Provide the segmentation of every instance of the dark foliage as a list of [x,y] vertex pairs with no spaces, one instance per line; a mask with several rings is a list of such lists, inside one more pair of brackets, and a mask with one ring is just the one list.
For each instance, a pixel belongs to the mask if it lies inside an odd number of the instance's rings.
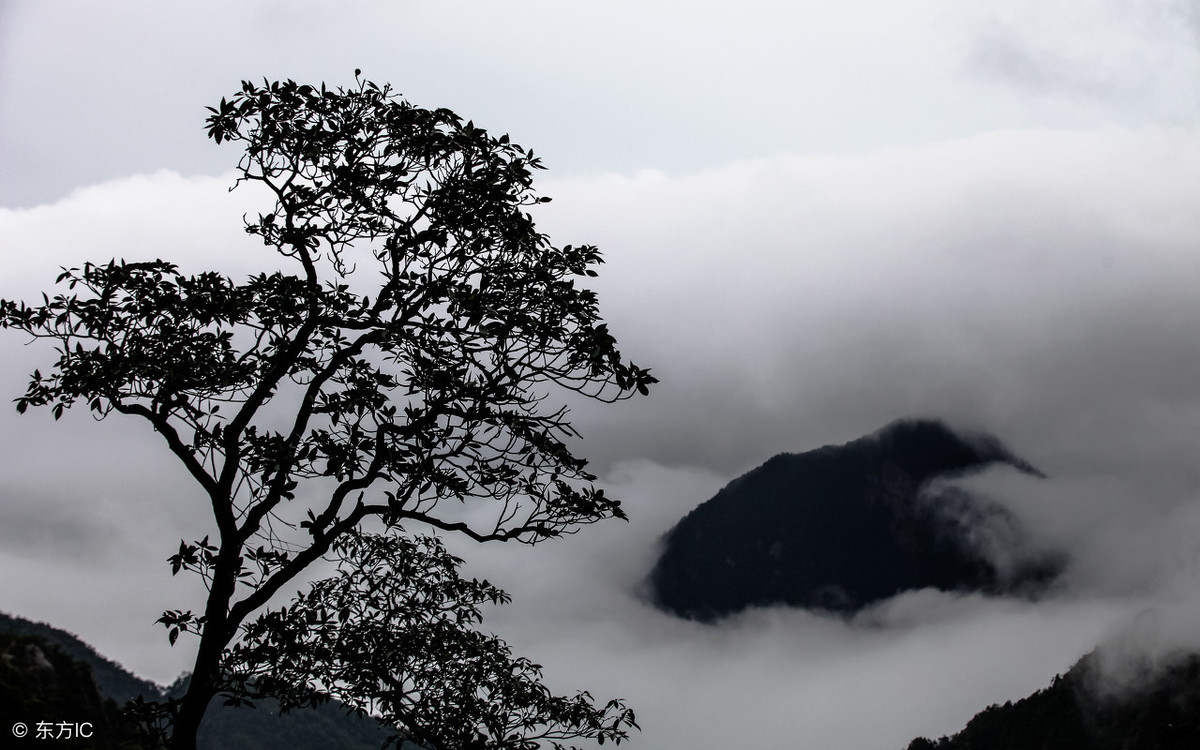
[[[218,701],[206,714],[197,734],[197,750],[227,750],[231,748],[250,748],[260,750],[380,750],[391,733],[370,717],[356,714],[343,705],[331,701],[303,711],[283,711],[278,700],[267,697],[252,705],[228,706]],[[414,746],[403,744],[399,750],[416,750]],[[180,687],[186,686],[186,681],[182,681]]]
[[1058,567],[1054,560],[1039,561],[1014,571],[999,571],[980,550],[981,534],[1020,535],[1014,519],[999,507],[945,488],[935,496],[927,492],[932,480],[976,470],[998,461],[1036,472],[991,438],[964,439],[936,421],[904,421],[842,446],[829,446],[802,454],[780,454],[733,482],[688,514],[666,535],[663,552],[649,578],[650,594],[661,607],[686,617],[709,620],[751,607],[780,604],[848,613],[906,590],[925,588],[995,592],[1019,590],[1052,578]]
[[[274,200],[273,208],[246,221],[246,231],[273,251],[265,265],[287,268],[238,282],[215,271],[186,276],[170,261],[113,261],[64,270],[57,280],[68,289],[36,305],[0,300],[0,325],[55,343],[59,359],[47,374],[37,370],[16,408],[47,407],[55,417],[80,402],[101,419],[115,413],[148,421],[209,499],[217,532],[179,545],[171,569],[201,575],[209,592],[203,611],[169,610],[161,618],[172,644],[183,634],[198,636],[196,663],[185,695],[164,705],[158,719],[171,727],[173,749],[191,750],[206,707],[219,693],[232,703],[258,696],[229,654],[253,654],[275,635],[269,603],[299,586],[310,566],[368,528],[406,544],[414,527],[460,533],[478,541],[538,542],[623,513],[566,443],[577,433],[551,395],[568,391],[607,402],[646,393],[654,377],[623,358],[599,313],[597,295],[580,284],[602,260],[594,246],[556,247],[533,226],[532,174],[542,166],[532,153],[445,110],[422,110],[369,81],[346,90],[284,82],[244,83],[240,92],[209,110],[208,137],[243,148],[236,185],[252,185]],[[417,721],[475,721],[478,716],[453,710],[471,702],[473,693],[448,694],[434,672],[422,672],[429,683],[410,686],[402,696],[377,694],[371,708],[386,714],[400,735],[472,737],[451,747],[524,748],[539,737],[623,739],[635,724],[621,703],[593,706],[585,695],[566,700],[577,714],[533,691],[518,725],[418,726]],[[307,676],[294,675],[310,706],[341,696],[359,708],[365,698],[354,680],[329,683],[322,678],[345,664],[311,664]],[[433,598],[474,606],[470,584],[444,576],[439,560],[424,558],[433,567],[410,570],[414,584],[446,585]],[[468,617],[454,633],[468,651],[477,644]],[[383,569],[371,568],[376,583],[399,591]],[[512,674],[531,676],[526,663],[512,661]],[[378,660],[370,649],[358,648],[354,659]],[[384,675],[388,664],[354,665]],[[290,692],[280,697],[285,707],[302,703]]]
[[[102,695],[90,668],[41,636],[0,632],[0,725],[3,729],[5,747],[35,747],[52,744],[96,750],[133,750],[143,747],[136,728],[124,715],[113,698]],[[29,731],[23,736],[17,737],[12,728],[22,722]]]
[[1050,686],[1018,702],[991,706],[974,717],[960,733],[934,741],[921,737],[909,744],[909,750],[1011,750],[1015,748],[1035,750],[1190,750],[1200,746],[1200,655],[1180,655],[1176,661],[1146,684],[1127,686],[1117,693],[1098,689],[1095,654],[1085,657]]
[[[230,748],[254,748],[258,750],[378,750],[389,733],[368,717],[354,715],[347,707],[332,701],[311,711],[280,712],[278,702],[267,698],[254,707],[215,705],[205,716],[197,740],[198,750],[226,750]],[[122,666],[106,658],[72,634],[52,626],[0,613],[0,637],[29,637],[47,645],[43,650],[50,654],[61,652],[76,663],[63,673],[77,678],[73,690],[60,695],[56,716],[66,718],[93,716],[96,700],[89,687],[93,679],[108,722],[91,741],[111,744],[97,747],[141,747],[149,739],[117,709],[136,697],[149,701],[182,696],[187,683],[184,678],[167,691],[126,671]],[[44,713],[30,702],[37,699],[37,686],[29,687],[27,674],[22,688],[9,692],[6,686],[0,701],[0,714],[32,725]],[[88,747],[81,739],[78,744],[63,744],[70,747]],[[52,655],[51,663],[59,663]]]
[[570,698],[552,694],[541,682],[540,666],[513,656],[504,641],[473,629],[483,620],[479,606],[508,602],[507,594],[485,581],[461,579],[457,570],[462,561],[450,555],[435,537],[402,538],[364,534],[343,536],[334,546],[342,564],[338,575],[318,582],[287,608],[269,612],[247,628],[247,640],[229,652],[226,669],[240,684],[235,694],[280,696],[286,709],[306,705],[314,695],[312,684],[337,687],[336,696],[353,710],[375,712],[386,725],[405,728],[397,737],[432,748],[473,748],[498,744],[523,750],[539,747],[543,739],[557,749],[572,737],[593,736],[601,741],[622,739],[624,727],[633,725],[633,713],[614,700],[598,712],[586,692]]

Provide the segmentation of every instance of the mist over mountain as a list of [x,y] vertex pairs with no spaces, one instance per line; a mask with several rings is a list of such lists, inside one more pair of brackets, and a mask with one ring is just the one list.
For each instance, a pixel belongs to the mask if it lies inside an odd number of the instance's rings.
[[961,732],[936,740],[921,737],[910,743],[907,750],[1009,750],[1013,748],[1038,748],[1042,750],[1189,750],[1200,745],[1200,654],[1179,652],[1163,665],[1144,660],[1134,666],[1136,673],[1115,689],[1104,664],[1105,655],[1102,649],[1088,654],[1044,689],[1018,701],[988,707],[975,716]]
[[1065,563],[1061,556],[1023,551],[1025,533],[1017,519],[1003,507],[962,490],[948,481],[1002,462],[1035,477],[1041,474],[991,436],[958,434],[937,420],[900,420],[875,433],[840,446],[829,446],[799,454],[780,454],[732,482],[684,517],[664,538],[662,552],[648,579],[649,595],[657,605],[680,616],[709,621],[752,607],[779,605],[849,613],[902,592],[926,588],[1005,594],[1034,592],[1052,580]]

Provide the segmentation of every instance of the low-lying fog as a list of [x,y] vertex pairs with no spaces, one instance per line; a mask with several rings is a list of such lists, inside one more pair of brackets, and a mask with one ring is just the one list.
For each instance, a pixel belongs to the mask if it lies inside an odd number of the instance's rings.
[[[534,548],[452,542],[474,573],[511,591],[515,602],[490,614],[486,624],[543,665],[556,689],[627,698],[644,726],[633,747],[903,748],[914,736],[952,733],[988,703],[1017,699],[1043,686],[1103,639],[1162,654],[1200,634],[1200,518],[1196,460],[1200,437],[1200,137],[1179,130],[1006,131],[929,146],[849,156],[794,156],[747,162],[673,179],[655,172],[540,183],[555,200],[538,215],[540,226],[560,243],[595,242],[608,258],[598,283],[603,310],[627,353],[661,377],[650,397],[610,408],[582,403],[574,412],[590,458],[612,494],[625,499],[631,523],[610,522]],[[904,416],[929,416],[993,434],[1048,476],[1043,480],[1000,469],[966,480],[972,488],[1010,506],[1032,531],[1031,543],[1069,552],[1072,563],[1056,590],[1038,602],[921,591],[901,596],[847,622],[801,611],[759,610],[710,627],[674,619],[645,605],[636,594],[663,531],[728,481],[777,453],[848,441]],[[184,646],[171,650],[154,619],[166,608],[199,608],[194,584],[171,580],[165,561],[182,536],[197,538],[209,529],[203,502],[149,431],[117,417],[96,425],[83,412],[63,419],[1,411],[0,609],[67,628],[140,674],[167,683],[189,662]],[[0,212],[0,237],[28,252],[8,258],[0,296],[32,299],[49,287],[58,266],[111,257],[178,259],[185,268],[215,267],[241,274],[273,261],[239,231],[240,205],[223,191],[229,180],[157,174],[95,185],[53,205]],[[4,399],[18,396],[31,369],[48,365],[50,354],[5,335]]]

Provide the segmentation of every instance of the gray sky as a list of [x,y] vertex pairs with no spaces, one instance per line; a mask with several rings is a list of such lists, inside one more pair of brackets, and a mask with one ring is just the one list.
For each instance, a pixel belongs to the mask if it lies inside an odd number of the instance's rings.
[[[983,0],[979,2],[854,0],[836,4],[603,2],[426,3],[213,2],[190,11],[159,3],[10,2],[0,6],[0,296],[35,298],[62,266],[124,255],[243,274],[274,263],[240,231],[248,197],[225,192],[237,154],[202,137],[203,110],[251,76],[346,83],[357,66],[426,106],[447,106],[545,157],[539,225],[560,243],[594,242],[605,252],[601,304],[625,350],[663,379],[651,398],[611,408],[577,407],[582,445],[616,495],[627,498],[633,519],[532,549],[460,547],[471,564],[516,597],[488,623],[546,667],[557,688],[629,697],[646,729],[636,747],[902,748],[914,735],[951,733],[988,703],[1027,695],[1102,640],[1165,650],[1199,630],[1200,295],[1200,18],[1183,0]],[[775,454],[848,441],[901,416],[935,416],[996,434],[1051,477],[1042,483],[999,471],[972,480],[977,490],[1010,505],[1033,530],[1031,544],[1067,550],[1075,561],[1056,595],[1038,604],[914,592],[846,624],[796,612],[758,612],[713,628],[677,621],[648,609],[632,596],[663,530],[733,477]],[[181,537],[202,537],[209,524],[198,494],[142,425],[0,412],[0,609],[66,627],[141,674],[166,683],[189,663],[185,644],[171,650],[155,618],[166,608],[199,608],[196,586],[170,577],[165,561]],[[20,394],[28,373],[50,357],[11,334],[0,340],[0,401]]]

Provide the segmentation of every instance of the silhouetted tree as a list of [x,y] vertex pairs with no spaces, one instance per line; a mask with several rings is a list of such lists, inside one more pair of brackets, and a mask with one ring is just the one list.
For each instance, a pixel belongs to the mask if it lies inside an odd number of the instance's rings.
[[[398,733],[437,748],[525,748],[582,737],[620,741],[635,724],[632,712],[617,700],[597,707],[588,694],[555,697],[541,685],[538,666],[512,656],[502,642],[476,632],[479,604],[507,599],[488,583],[460,579],[457,560],[419,528],[461,533],[477,541],[537,542],[622,513],[565,442],[575,434],[564,406],[550,406],[552,391],[564,389],[609,402],[646,392],[654,377],[623,358],[599,314],[595,292],[578,285],[602,260],[594,246],[556,247],[533,224],[532,172],[543,167],[532,153],[449,112],[418,108],[356,73],[356,86],[344,90],[286,82],[243,83],[241,91],[209,111],[208,137],[243,146],[236,184],[256,183],[274,199],[272,209],[246,221],[246,230],[278,254],[286,269],[237,282],[215,271],[185,276],[171,262],[115,260],[62,271],[67,291],[35,305],[1,300],[2,326],[56,342],[60,357],[48,375],[36,370],[16,409],[48,406],[56,417],[81,400],[100,418],[115,412],[147,420],[211,502],[217,534],[181,544],[170,565],[202,575],[209,594],[202,612],[168,611],[162,618],[173,644],[182,632],[199,636],[188,691],[165,710],[173,748],[193,748],[198,725],[214,696],[237,702],[274,694],[289,708],[335,698],[385,719]],[[271,608],[273,598],[301,587],[306,570],[327,555],[339,561],[339,572],[284,607]]]

